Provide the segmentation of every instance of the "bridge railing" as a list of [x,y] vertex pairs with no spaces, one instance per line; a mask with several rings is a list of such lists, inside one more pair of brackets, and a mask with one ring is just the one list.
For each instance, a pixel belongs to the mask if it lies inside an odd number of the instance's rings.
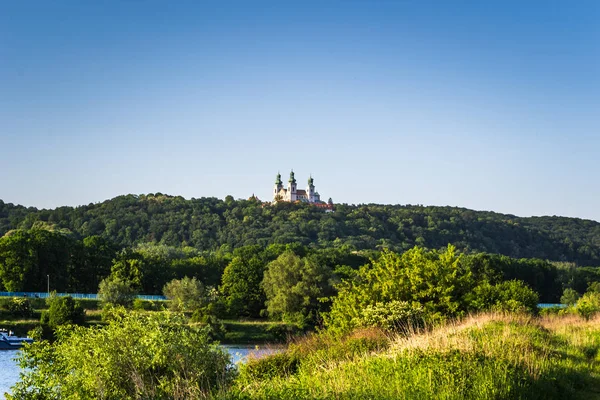
[[[46,292],[0,292],[0,297],[18,297],[41,298],[46,298],[50,295]],[[98,294],[70,293],[56,293],[56,295],[62,297],[66,296],[70,296],[76,299],[89,299],[98,300]],[[158,295],[137,295],[137,299],[156,301],[167,300],[166,296]],[[550,308],[555,307],[564,308],[568,306],[564,304],[539,303],[537,308]]]
[[540,303],[536,306],[541,309],[548,308],[566,308],[567,306],[566,304],[554,303]]
[[[0,292],[0,297],[17,297],[40,298],[48,298],[49,296],[48,292]],[[71,293],[54,293],[58,296],[63,297],[70,296],[76,299],[87,299],[98,300],[98,294]],[[144,300],[150,300],[154,301],[167,300],[165,296],[159,295],[137,295],[136,298]]]

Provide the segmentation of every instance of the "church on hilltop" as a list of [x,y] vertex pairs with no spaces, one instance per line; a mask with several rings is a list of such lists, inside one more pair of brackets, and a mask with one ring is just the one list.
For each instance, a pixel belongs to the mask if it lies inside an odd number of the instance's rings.
[[298,189],[293,170],[292,169],[288,183],[287,188],[284,188],[281,178],[281,174],[279,172],[277,175],[273,191],[273,203],[280,202],[301,202],[308,203],[315,206],[329,210],[333,210],[333,203],[331,197],[328,202],[322,201],[318,192],[315,191],[314,180],[311,175],[308,180],[308,184],[306,190]]

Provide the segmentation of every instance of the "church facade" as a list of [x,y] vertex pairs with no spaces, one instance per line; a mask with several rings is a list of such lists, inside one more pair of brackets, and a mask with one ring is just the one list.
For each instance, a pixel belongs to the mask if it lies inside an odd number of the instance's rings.
[[273,191],[273,203],[282,201],[287,202],[303,202],[312,204],[321,207],[331,209],[333,205],[331,198],[327,203],[321,200],[320,195],[315,189],[314,180],[310,175],[306,189],[298,189],[297,184],[293,170],[292,169],[287,186],[285,188],[281,179],[281,173],[277,175]]

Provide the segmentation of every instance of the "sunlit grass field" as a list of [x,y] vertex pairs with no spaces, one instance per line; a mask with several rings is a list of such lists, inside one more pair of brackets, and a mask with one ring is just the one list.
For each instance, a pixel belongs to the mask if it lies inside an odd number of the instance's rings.
[[219,398],[276,399],[600,399],[600,319],[585,321],[575,316],[559,316],[540,318],[513,315],[485,314],[445,324],[439,327],[389,336],[373,331],[362,331],[344,339],[309,337],[292,344],[286,353],[252,361],[243,367],[233,389],[218,395]]

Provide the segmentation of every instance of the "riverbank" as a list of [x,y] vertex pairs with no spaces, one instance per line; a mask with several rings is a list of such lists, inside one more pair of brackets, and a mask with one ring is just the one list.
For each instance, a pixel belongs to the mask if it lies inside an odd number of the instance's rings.
[[[18,354],[18,350],[7,350],[5,351],[0,351],[0,371],[3,371],[0,375],[0,398],[4,398],[4,393],[9,392],[11,387],[18,381],[21,370],[15,358]],[[282,347],[266,345],[224,345],[221,346],[230,354],[232,365],[237,365],[246,361],[249,357],[256,358],[282,351]]]
[[[218,338],[221,343],[229,345],[260,345],[270,343],[281,343],[286,341],[289,335],[298,332],[294,327],[277,321],[244,319],[242,320],[225,320],[221,321],[225,330]],[[5,309],[0,308],[0,327],[12,331],[19,336],[26,336],[28,332],[39,325],[42,312],[48,309],[44,299],[30,299],[33,309],[28,317],[15,316]],[[79,300],[85,311],[85,324],[89,326],[98,324],[102,324],[100,303],[96,300]],[[159,302],[151,301],[144,301],[139,308],[146,309],[148,313],[159,312],[163,308]]]
[[[573,314],[540,317],[516,314],[482,314],[432,327],[416,328],[402,333],[390,334],[376,328],[360,329],[341,337],[322,333],[297,337],[289,343],[287,350],[258,359],[251,358],[238,371],[187,398],[211,398],[220,400],[282,398],[307,399],[426,399],[430,398],[459,399],[600,399],[600,317],[587,321]],[[175,351],[183,344],[187,346],[181,357],[197,351],[199,355],[189,358],[190,364],[204,358],[206,363],[184,371],[228,372],[226,366],[216,367],[211,357],[221,357],[216,353],[207,353],[207,348],[198,345],[205,339],[200,335],[189,341],[186,335],[196,335],[176,323],[177,315],[149,313],[128,316],[123,323],[107,324],[107,331],[79,329],[79,334],[63,343],[56,343],[54,349],[64,356],[63,363],[70,362],[55,370],[43,370],[58,383],[65,370],[76,372],[79,383],[94,386],[98,372],[97,358],[81,359],[81,350],[73,351],[73,347],[92,348],[114,360],[114,354],[143,357],[136,368],[147,366],[157,350]],[[126,368],[120,373],[128,375],[127,366],[114,365],[105,367],[103,382],[108,382],[115,368]],[[224,346],[230,354],[245,351],[256,351],[256,346]],[[193,378],[185,385],[193,389],[201,382]],[[105,340],[110,337],[128,338],[126,342]],[[177,368],[178,364],[165,363],[161,368]],[[178,346],[163,346],[165,340]],[[173,328],[179,333],[171,335]],[[202,365],[211,366],[206,371]],[[165,356],[167,360],[175,356]]]
[[540,318],[525,316],[486,314],[447,324],[424,332],[386,337],[374,331],[357,332],[341,341],[317,336],[296,342],[284,353],[249,362],[244,368],[232,389],[216,397],[220,399],[257,399],[261,398],[328,399],[414,399],[431,398],[458,399],[520,398],[535,399],[600,399],[600,318],[589,321],[571,315]]

